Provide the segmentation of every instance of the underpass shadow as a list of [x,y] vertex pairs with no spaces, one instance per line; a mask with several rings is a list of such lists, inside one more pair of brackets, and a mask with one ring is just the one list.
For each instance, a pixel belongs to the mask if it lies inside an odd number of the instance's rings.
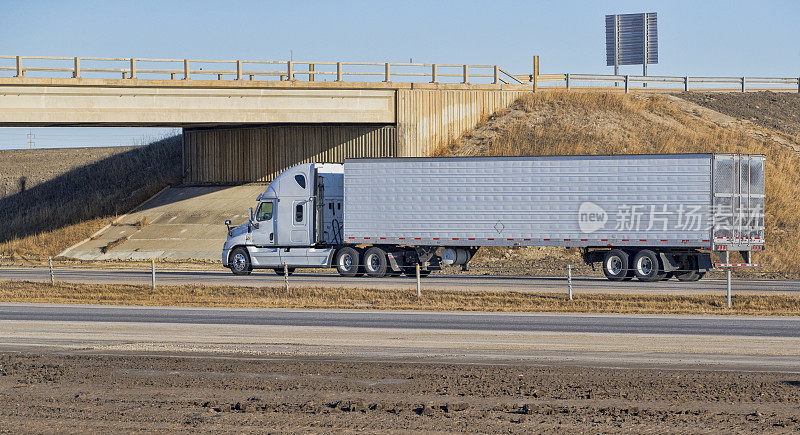
[[52,179],[0,199],[0,243],[55,230],[84,221],[97,218],[108,217],[127,212],[168,185],[180,183],[181,177],[181,136],[173,136],[147,145],[119,153],[96,162],[75,168]]

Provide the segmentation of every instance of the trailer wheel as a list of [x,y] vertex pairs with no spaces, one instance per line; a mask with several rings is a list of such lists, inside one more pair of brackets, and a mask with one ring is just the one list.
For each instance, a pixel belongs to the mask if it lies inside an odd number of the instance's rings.
[[660,266],[657,254],[653,250],[645,249],[638,252],[634,258],[632,267],[636,276],[640,281],[647,282],[659,281],[663,278],[664,274]]
[[701,272],[693,270],[674,275],[679,281],[688,282],[699,281],[705,274],[705,272]]
[[605,276],[612,281],[619,281],[630,280],[633,276],[633,270],[631,270],[629,262],[629,255],[625,252],[619,249],[612,249],[605,254],[602,267]]
[[229,266],[233,274],[239,276],[250,275],[252,268],[248,251],[242,247],[237,247],[230,253]]
[[385,251],[378,247],[370,247],[364,255],[364,269],[367,275],[371,277],[378,278],[384,277],[387,272],[388,263],[386,253]]
[[360,258],[359,253],[356,249],[349,247],[345,247],[337,252],[335,262],[338,273],[342,276],[351,277],[359,275],[360,269],[359,262]]

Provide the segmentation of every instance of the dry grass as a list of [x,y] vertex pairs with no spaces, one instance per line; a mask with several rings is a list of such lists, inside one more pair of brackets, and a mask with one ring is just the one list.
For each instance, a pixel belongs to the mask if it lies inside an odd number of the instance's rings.
[[0,243],[0,256],[11,260],[22,259],[38,259],[56,256],[65,249],[87,238],[105,226],[111,218],[95,218],[73,224],[51,231],[46,231],[23,237],[16,238]]
[[7,282],[0,285],[0,300],[19,302],[102,304],[121,305],[233,307],[298,308],[469,311],[618,313],[776,315],[797,316],[800,312],[800,297],[786,296],[752,296],[738,295],[733,297],[734,309],[727,309],[724,296],[668,296],[593,294],[578,294],[573,301],[567,300],[564,294],[533,294],[510,291],[498,292],[429,291],[424,293],[422,299],[416,299],[415,291],[337,288],[291,288],[287,291],[281,287],[238,287],[193,285],[177,286],[159,286],[156,291],[147,286],[125,285],[93,285],[58,283],[54,286],[43,283],[19,282]]
[[[56,255],[68,247],[88,237],[107,224],[117,215],[129,211],[168,185],[180,181],[181,137],[173,137],[158,141],[146,146],[135,148],[69,171],[16,194],[0,199],[0,257],[13,259],[22,258],[43,258]],[[145,226],[148,222],[138,222],[138,226]]]
[[[800,277],[800,230],[800,154],[791,147],[774,140],[770,130],[757,135],[742,129],[722,127],[685,110],[666,96],[625,95],[620,93],[551,91],[528,94],[516,101],[511,108],[492,118],[477,130],[498,130],[498,134],[481,146],[468,147],[470,135],[461,139],[461,146],[482,155],[507,156],[602,154],[646,154],[720,152],[757,153],[766,155],[766,250],[756,256],[756,260],[764,265],[763,270],[777,271],[784,277]],[[457,145],[449,150],[449,154],[459,154]]]

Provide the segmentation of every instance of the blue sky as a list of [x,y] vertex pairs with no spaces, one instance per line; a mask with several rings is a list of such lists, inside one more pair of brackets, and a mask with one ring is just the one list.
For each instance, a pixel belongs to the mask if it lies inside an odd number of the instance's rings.
[[[532,55],[540,55],[541,72],[611,73],[604,61],[604,15],[614,13],[658,12],[659,23],[659,64],[648,66],[650,75],[800,76],[800,49],[797,17],[800,10],[799,1],[518,1],[269,1],[116,1],[34,1],[2,0],[4,18],[0,27],[1,54],[16,55],[285,60],[291,51],[295,60],[347,60],[442,63],[498,64],[515,73],[529,73]],[[35,147],[130,145],[174,131],[162,129],[0,128],[0,148],[26,148],[28,131],[36,134]],[[622,73],[638,74],[642,67],[623,67]]]

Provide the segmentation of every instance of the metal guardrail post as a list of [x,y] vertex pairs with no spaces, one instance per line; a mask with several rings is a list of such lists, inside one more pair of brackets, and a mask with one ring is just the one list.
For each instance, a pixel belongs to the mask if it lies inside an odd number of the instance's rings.
[[50,279],[51,285],[55,286],[54,272],[53,270],[52,257],[49,257],[49,267]]
[[16,56],[16,77],[23,77],[25,76],[24,71],[22,67],[22,57],[20,56]]
[[130,77],[131,79],[135,79],[136,77],[136,63],[135,59],[131,58],[130,61]]
[[800,77],[797,78],[798,87],[797,90],[799,94],[800,92]]
[[293,81],[295,80],[293,70],[293,61],[289,60],[291,61],[287,61],[287,80],[289,81]]
[[386,62],[385,65],[385,75],[384,82],[388,83],[388,82],[392,81],[390,79],[390,63]]
[[[726,283],[727,293],[726,291],[727,299],[727,308],[731,308],[732,305],[731,300],[731,268],[729,267],[728,266],[726,276],[727,278]],[[730,264],[730,258],[729,251],[726,251],[726,264]]]
[[[431,77],[431,83],[437,83],[437,66],[436,64],[432,64]],[[799,88],[800,90],[800,85]]]
[[687,92],[689,91],[689,78],[690,77],[686,76],[684,78],[684,91]]
[[337,62],[336,65],[336,81],[341,83],[343,74],[342,71],[342,64],[341,62]]
[[568,281],[569,301],[573,300],[573,291],[572,282],[571,265],[568,265]]
[[284,261],[283,266],[285,290],[287,293],[289,290],[289,285],[288,276],[289,276],[287,263],[285,262]]
[[80,58],[78,57],[74,57],[74,65],[73,78],[80,78]]
[[624,77],[624,89],[626,94],[629,93],[629,77],[630,76],[626,75]]
[[189,61],[188,59],[184,59],[184,80],[190,80],[190,74]]
[[174,73],[170,73],[170,80],[175,80],[175,73],[173,72]]
[[308,77],[310,82],[314,82],[315,80],[315,73],[314,75],[315,68],[315,64],[312,63],[308,65],[309,70],[309,74]]
[[416,263],[415,267],[416,277],[416,281],[417,299],[421,298],[421,290],[420,265]]
[[236,80],[242,80],[242,62],[241,60],[237,60],[236,63]]
[[570,74],[568,73],[566,74],[565,75],[565,82],[566,90],[570,90]]
[[156,288],[156,284],[155,265],[155,261],[153,258],[151,261],[151,267],[152,285],[152,289],[155,290]]
[[746,92],[746,79],[747,78],[743,77],[741,79],[741,90],[743,93]]
[[463,83],[469,83],[469,78],[468,65],[464,64],[463,67]]
[[493,84],[498,84],[499,80],[499,69],[498,65],[494,65],[493,70]]

